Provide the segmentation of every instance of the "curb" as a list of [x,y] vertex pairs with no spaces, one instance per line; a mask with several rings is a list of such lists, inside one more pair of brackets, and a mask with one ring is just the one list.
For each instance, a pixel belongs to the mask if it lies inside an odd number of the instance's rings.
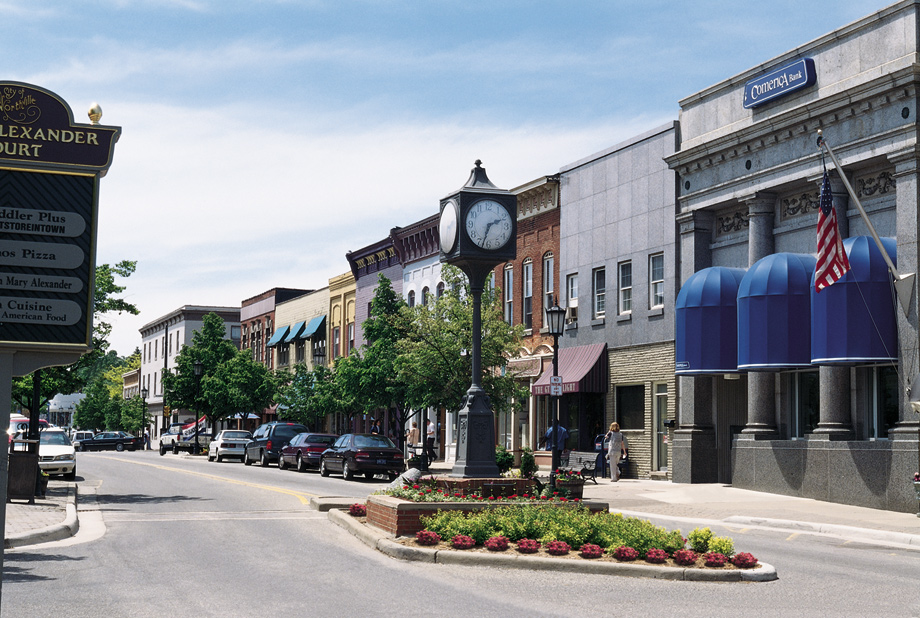
[[794,532],[830,535],[857,542],[907,546],[911,548],[920,549],[920,535],[833,524],[805,522],[800,521],[742,516],[733,516],[721,520],[727,523],[737,523],[756,526],[760,526]]
[[76,505],[77,497],[77,485],[71,485],[68,489],[65,507],[65,517],[62,523],[57,524],[38,530],[17,534],[12,534],[4,540],[4,548],[9,549],[70,538],[76,534],[79,528],[79,522]]
[[493,554],[409,547],[393,541],[389,535],[361,523],[343,511],[334,509],[328,511],[328,519],[347,531],[369,546],[393,558],[410,561],[469,566],[482,566],[536,570],[546,570],[673,580],[731,582],[763,582],[777,580],[778,576],[774,566],[764,563],[756,570],[732,570],[722,571],[703,569],[673,568],[656,567],[649,565],[559,559],[509,554]]

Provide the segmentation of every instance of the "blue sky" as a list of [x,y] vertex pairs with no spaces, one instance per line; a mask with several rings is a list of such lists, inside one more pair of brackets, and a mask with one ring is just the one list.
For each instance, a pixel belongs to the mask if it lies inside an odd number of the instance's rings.
[[94,100],[104,108],[102,123],[123,127],[111,170],[101,183],[98,263],[137,259],[138,272],[127,281],[127,297],[141,308],[142,316],[118,318],[112,347],[125,355],[141,343],[137,328],[184,304],[233,305],[272,287],[318,288],[348,269],[344,254],[382,239],[393,227],[407,225],[438,211],[438,200],[464,183],[475,159],[482,159],[494,184],[511,189],[679,116],[679,100],[886,6],[886,1],[830,0],[760,2],[647,0],[490,2],[347,0],[0,0],[0,53],[5,60],[3,80],[27,82],[53,91],[69,103],[80,123]]

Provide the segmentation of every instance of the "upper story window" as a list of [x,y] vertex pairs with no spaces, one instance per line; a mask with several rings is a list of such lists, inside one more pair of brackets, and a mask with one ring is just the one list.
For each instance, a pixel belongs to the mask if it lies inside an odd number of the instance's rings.
[[[543,258],[542,284],[543,290],[543,307],[544,311],[553,306],[554,300],[553,296],[555,292],[554,287],[554,256],[552,252],[547,252]],[[544,320],[544,326],[546,321]]]
[[340,346],[340,326],[333,327],[332,338],[332,348],[331,353],[333,361],[334,360],[339,357],[341,349]]
[[663,252],[649,256],[649,274],[650,308],[654,308],[663,307],[664,301],[664,257]]
[[605,315],[605,296],[606,292],[605,271],[605,267],[594,269],[592,275],[593,283],[593,288],[592,292],[593,298],[593,305],[592,312],[595,319],[603,318]]
[[513,322],[513,266],[509,264],[505,267],[504,274],[504,280],[503,293],[504,301],[503,305],[504,311],[503,313],[505,321],[511,325]]
[[429,301],[430,291],[427,286],[422,289],[421,297],[421,301],[423,306],[427,306]]
[[528,259],[523,263],[522,300],[523,308],[522,315],[522,319],[525,329],[529,330],[533,328],[533,265],[532,260]]
[[348,347],[349,354],[355,347],[355,324],[352,322],[347,325]]
[[440,282],[437,284],[436,291],[436,298],[440,299],[444,294],[445,292],[445,286],[444,282]]
[[632,267],[631,260],[618,264],[618,282],[619,314],[626,314],[631,313],[632,305]]
[[415,306],[415,292],[416,291],[412,290],[408,293],[407,299],[407,303],[410,308]]

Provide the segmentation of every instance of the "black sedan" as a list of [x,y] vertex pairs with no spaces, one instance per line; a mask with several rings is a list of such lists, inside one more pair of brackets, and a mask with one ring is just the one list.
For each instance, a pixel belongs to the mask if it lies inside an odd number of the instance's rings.
[[392,481],[405,470],[405,462],[403,454],[389,438],[376,434],[344,434],[337,439],[333,445],[322,453],[320,464],[320,474],[327,477],[331,472],[340,472],[346,480],[351,480],[355,473],[363,473],[366,479],[371,479],[376,474],[387,474]]
[[81,441],[81,450],[89,451],[108,450],[114,450],[118,451],[143,449],[144,441],[143,437],[136,437],[121,431],[113,431],[111,432],[102,432],[97,434],[91,439]]
[[306,432],[298,434],[287,444],[281,450],[279,461],[279,468],[284,469],[291,465],[299,472],[303,472],[308,468],[319,468],[322,453],[331,446],[339,436],[335,434],[322,434]]

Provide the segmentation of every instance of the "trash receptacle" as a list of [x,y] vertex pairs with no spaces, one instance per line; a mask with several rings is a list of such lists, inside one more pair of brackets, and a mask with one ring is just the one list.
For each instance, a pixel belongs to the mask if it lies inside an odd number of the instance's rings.
[[600,471],[602,478],[606,478],[608,476],[607,471],[607,462],[606,457],[607,445],[606,434],[598,434],[594,439],[595,451],[598,453],[596,461],[596,470]]
[[10,452],[9,456],[7,500],[26,500],[30,503],[34,503],[39,466],[38,465],[39,457],[38,453],[18,452]]

